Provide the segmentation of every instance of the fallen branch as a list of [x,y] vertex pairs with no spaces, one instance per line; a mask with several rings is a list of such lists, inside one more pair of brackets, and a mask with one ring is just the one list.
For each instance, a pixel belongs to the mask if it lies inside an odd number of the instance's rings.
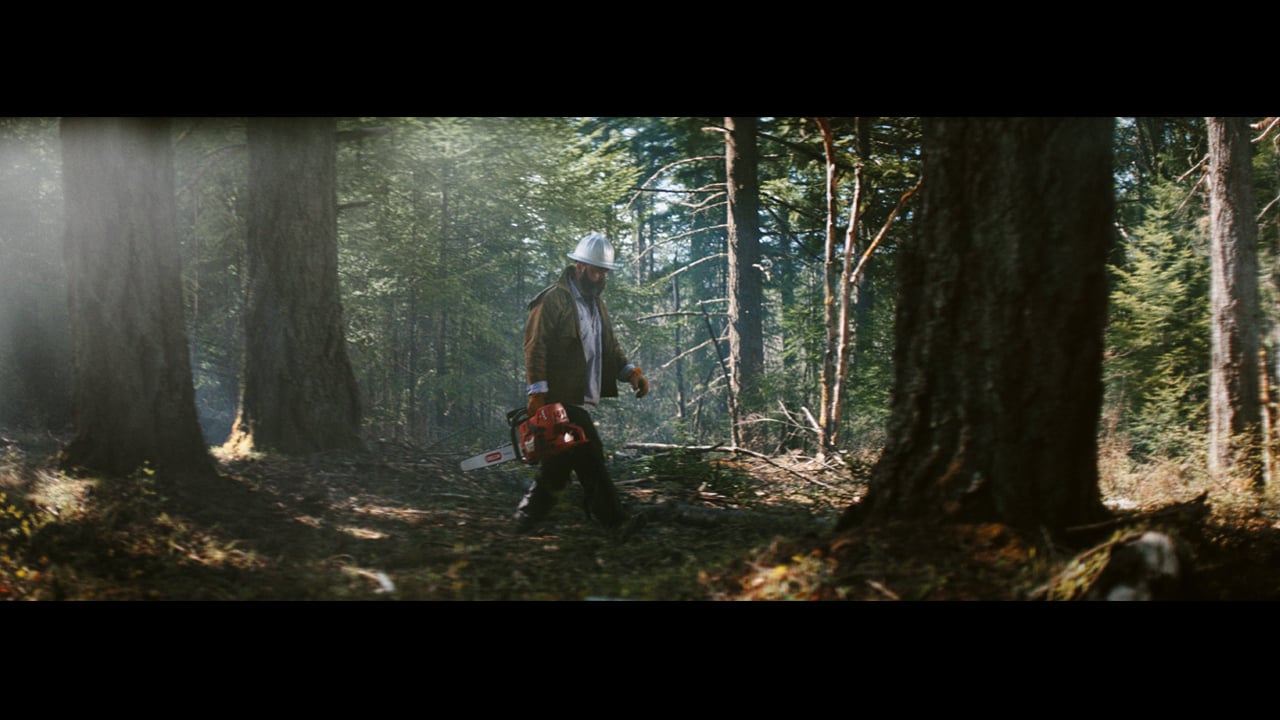
[[652,443],[630,442],[623,444],[625,448],[645,450],[662,451],[682,450],[690,452],[696,452],[701,453],[725,450],[724,444],[696,446],[661,443]]
[[640,508],[634,513],[629,532],[633,532],[641,527],[656,523],[672,524],[676,523],[708,528],[720,527],[727,522],[747,522],[755,526],[770,525],[777,527],[794,527],[798,524],[808,525],[814,521],[808,516],[780,515],[763,512],[726,508],[707,507],[671,501],[666,501],[652,505],[648,505]]
[[808,420],[814,433],[820,436],[821,434],[821,429],[819,423],[808,408],[802,405],[801,409]]
[[661,443],[633,443],[625,443],[624,447],[631,449],[666,451],[681,450],[689,452],[723,452],[747,455],[761,460],[795,476],[807,482],[838,492],[843,492],[841,489],[778,464],[765,454],[737,446],[725,446],[721,444],[709,446],[692,446]]
[[874,589],[884,595],[891,600],[901,600],[900,596],[889,589],[881,583],[873,580],[866,580],[867,584]]
[[1077,533],[1108,529],[1132,523],[1136,520],[1151,520],[1165,518],[1173,516],[1198,516],[1203,514],[1207,509],[1206,503],[1208,495],[1207,490],[1192,500],[1167,507],[1147,513],[1142,513],[1136,516],[1119,517],[1096,523],[1065,528],[1067,533]]

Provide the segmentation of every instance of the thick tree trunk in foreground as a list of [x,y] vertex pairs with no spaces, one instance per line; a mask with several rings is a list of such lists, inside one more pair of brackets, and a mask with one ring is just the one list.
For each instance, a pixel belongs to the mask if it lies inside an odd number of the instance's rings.
[[335,121],[331,118],[250,118],[246,129],[250,153],[245,354],[239,412],[226,447],[236,453],[257,450],[299,455],[322,451],[359,448],[360,411],[356,381],[347,353],[338,281],[335,170]]
[[731,367],[731,392],[737,397],[733,436],[736,444],[759,445],[756,433],[744,432],[743,422],[748,411],[760,408],[759,387],[764,368],[763,351],[762,292],[760,259],[758,156],[756,138],[757,118],[726,118],[726,172],[729,210],[728,215],[729,338]]
[[1211,227],[1211,352],[1209,418],[1209,470],[1216,474],[1236,473],[1254,484],[1262,483],[1262,453],[1260,381],[1260,301],[1258,288],[1257,227],[1254,217],[1250,130],[1246,118],[1210,118],[1206,118],[1209,137],[1209,184]]
[[1101,364],[1107,299],[1105,264],[1112,237],[1111,120],[1088,118],[969,119],[947,118],[924,121],[924,180],[921,230],[900,248],[894,395],[886,449],[874,470],[867,497],[841,517],[841,529],[865,520],[938,520],[1002,522],[1018,528],[1056,530],[1100,519],[1105,513],[1098,488],[1097,429],[1102,400]]
[[67,118],[60,121],[67,228],[63,247],[68,277],[70,320],[74,351],[74,405],[76,433],[59,458],[63,467],[125,476],[148,464],[164,476],[213,476],[214,468],[198,423],[184,319],[175,224],[174,174],[168,121],[151,119]]

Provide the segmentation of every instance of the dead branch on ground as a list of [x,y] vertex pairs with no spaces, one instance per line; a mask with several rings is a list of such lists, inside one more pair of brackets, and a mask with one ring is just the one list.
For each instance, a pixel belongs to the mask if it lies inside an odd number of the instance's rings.
[[719,444],[707,446],[693,446],[663,443],[648,443],[633,442],[624,444],[624,448],[657,451],[671,451],[678,450],[697,453],[722,452],[746,455],[760,460],[807,482],[835,491],[843,493],[841,489],[778,464],[765,454],[745,448],[736,446]]

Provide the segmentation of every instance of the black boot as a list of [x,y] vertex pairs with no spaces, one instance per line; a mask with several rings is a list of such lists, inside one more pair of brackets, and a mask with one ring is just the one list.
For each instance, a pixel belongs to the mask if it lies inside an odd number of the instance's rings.
[[621,505],[614,485],[606,475],[585,488],[585,495],[584,500],[588,516],[601,523],[604,528],[611,531],[616,530],[623,525],[627,518],[626,514]]
[[550,513],[555,504],[557,499],[555,494],[542,488],[536,481],[519,503],[513,516],[515,532],[525,534],[537,529]]

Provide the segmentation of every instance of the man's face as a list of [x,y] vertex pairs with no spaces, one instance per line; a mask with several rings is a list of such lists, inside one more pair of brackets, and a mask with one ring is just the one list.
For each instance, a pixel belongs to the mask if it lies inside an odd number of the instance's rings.
[[576,278],[581,292],[588,296],[599,296],[605,288],[609,270],[577,261],[576,268]]

